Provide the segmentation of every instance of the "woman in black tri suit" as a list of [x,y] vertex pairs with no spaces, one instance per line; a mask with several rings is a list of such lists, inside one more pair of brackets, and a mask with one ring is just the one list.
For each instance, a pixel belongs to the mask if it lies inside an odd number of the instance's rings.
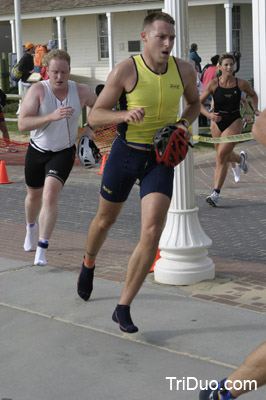
[[[224,137],[242,133],[242,121],[240,111],[241,92],[247,93],[250,97],[252,105],[255,115],[259,115],[258,106],[258,99],[256,94],[247,81],[233,76],[235,60],[231,53],[225,53],[220,56],[218,64],[221,72],[220,77],[212,80],[208,83],[200,97],[201,105],[201,113],[211,120],[211,129],[212,137]],[[215,145],[216,153],[216,167],[214,177],[214,184],[212,194],[206,198],[207,202],[214,207],[218,206],[218,200],[221,189],[226,177],[229,162],[234,162],[240,164],[240,167],[245,174],[248,172],[247,155],[246,151],[242,151],[237,155],[233,150],[236,143],[220,143]],[[211,94],[214,100],[214,109],[209,111],[204,105],[205,102]]]

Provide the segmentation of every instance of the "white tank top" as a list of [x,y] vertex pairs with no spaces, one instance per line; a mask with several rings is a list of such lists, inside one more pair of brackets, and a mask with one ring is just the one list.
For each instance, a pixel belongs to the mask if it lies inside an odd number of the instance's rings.
[[31,142],[33,146],[38,150],[46,150],[56,152],[73,146],[74,145],[78,135],[78,126],[79,120],[82,110],[76,84],[74,81],[68,81],[68,92],[67,96],[63,101],[59,101],[53,92],[50,86],[49,79],[39,82],[44,86],[45,94],[43,101],[41,104],[37,114],[41,116],[51,113],[62,105],[70,105],[75,111],[69,119],[64,118],[64,119],[52,122],[43,127],[30,132]]

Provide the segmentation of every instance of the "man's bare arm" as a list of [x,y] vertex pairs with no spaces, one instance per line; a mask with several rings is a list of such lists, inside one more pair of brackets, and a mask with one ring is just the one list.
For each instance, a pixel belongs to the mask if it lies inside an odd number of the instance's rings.
[[261,144],[266,147],[266,135],[265,131],[266,117],[266,109],[265,109],[256,120],[252,128],[252,132],[254,136],[255,139]]
[[107,79],[106,84],[89,115],[89,123],[93,126],[102,126],[113,125],[124,122],[137,123],[143,121],[145,113],[141,106],[131,110],[121,111],[114,111],[112,110],[117,103],[121,95],[126,88],[126,85],[135,78],[133,67],[132,69],[133,64],[131,60],[127,60],[114,68],[109,75]]
[[88,85],[84,84],[76,84],[80,100],[81,107],[82,109],[85,105],[87,107],[88,111],[92,108],[95,103],[97,99],[97,97],[95,93],[90,89]]

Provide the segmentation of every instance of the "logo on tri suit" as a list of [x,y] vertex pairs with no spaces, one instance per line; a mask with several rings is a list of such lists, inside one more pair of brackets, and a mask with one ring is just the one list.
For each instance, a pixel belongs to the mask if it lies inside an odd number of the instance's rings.
[[170,89],[179,89],[180,86],[176,84],[173,83],[169,85]]
[[109,194],[112,194],[112,190],[111,190],[105,187],[107,186],[103,185],[103,187],[102,187],[104,191],[105,191]]
[[58,171],[50,169],[48,173],[51,174],[57,175]]

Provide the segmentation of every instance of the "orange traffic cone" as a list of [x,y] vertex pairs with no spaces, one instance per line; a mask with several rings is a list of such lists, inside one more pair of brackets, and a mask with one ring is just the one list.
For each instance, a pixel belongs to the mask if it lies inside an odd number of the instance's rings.
[[6,169],[5,162],[2,160],[0,164],[0,184],[5,184],[14,183],[11,181],[9,181]]
[[96,172],[96,174],[103,174],[104,169],[106,161],[108,156],[107,155],[103,155],[101,163],[101,167],[99,172]]
[[155,259],[153,263],[152,267],[151,267],[149,272],[154,272],[154,267],[156,263],[156,262],[160,257],[161,259],[160,252],[162,250],[158,249],[157,252]]

